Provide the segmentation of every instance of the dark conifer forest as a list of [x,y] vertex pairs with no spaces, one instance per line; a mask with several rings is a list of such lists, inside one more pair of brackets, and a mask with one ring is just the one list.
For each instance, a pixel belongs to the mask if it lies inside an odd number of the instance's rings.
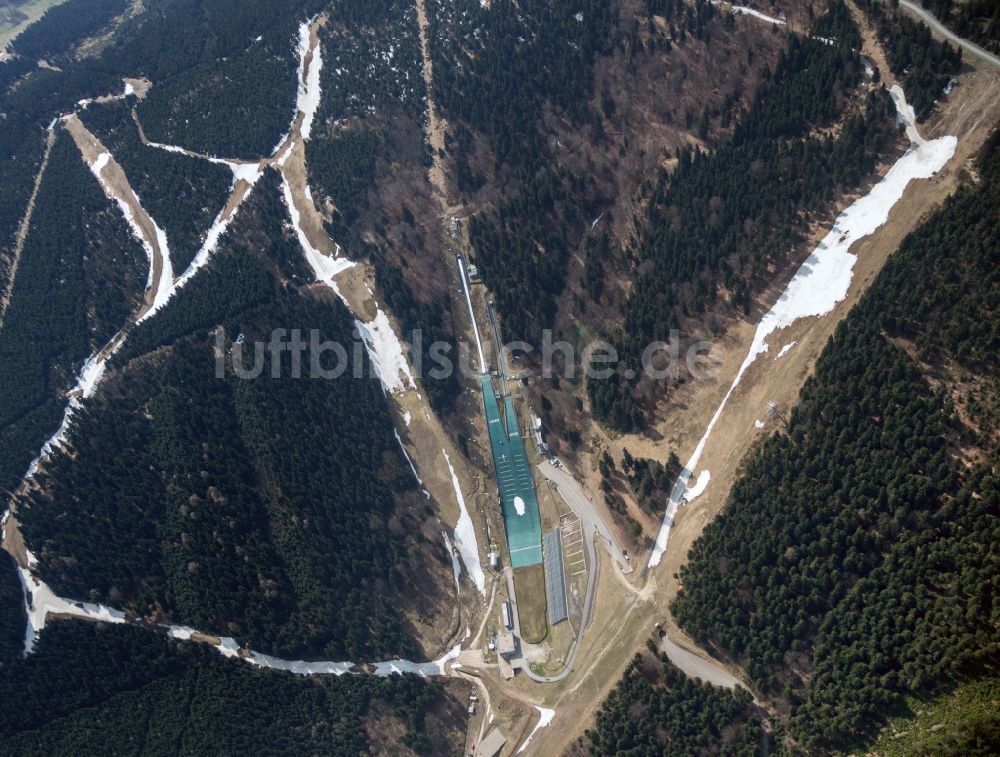
[[731,691],[690,679],[661,654],[653,656],[637,653],[620,681],[605,700],[597,714],[595,726],[585,734],[590,753],[596,756],[625,754],[646,757],[666,754],[691,756],[706,754],[746,757],[774,749],[774,744],[761,745],[762,738],[768,738],[762,729],[759,717],[754,711],[750,694],[743,688]]
[[[447,752],[455,735],[442,727],[441,715],[453,710],[445,725],[452,726],[455,702],[439,683],[410,676],[373,677],[352,675],[309,678],[253,668],[243,662],[225,659],[201,644],[179,643],[145,629],[65,620],[51,622],[31,656],[11,663],[0,676],[0,696],[6,704],[0,716],[0,737],[5,755],[29,755],[79,752],[81,745],[96,754],[213,754],[220,755],[305,753],[328,754],[362,754],[389,748],[395,753]],[[374,741],[364,722],[380,716],[398,721],[401,735],[390,748],[377,732]]]
[[69,0],[46,10],[42,23],[31,24],[16,37],[11,46],[13,52],[22,57],[34,60],[52,58],[51,63],[57,64],[67,59],[67,50],[106,29],[114,18],[124,13],[128,7],[128,0]]
[[536,127],[545,108],[550,106],[582,126],[588,117],[586,106],[592,83],[592,71],[596,58],[606,50],[614,18],[612,5],[596,0],[581,2],[495,2],[487,10],[476,0],[464,0],[458,4],[432,2],[432,32],[436,94],[442,110],[457,126],[457,180],[462,188],[471,188],[485,181],[466,164],[471,145],[470,129],[487,136],[497,170],[510,177],[510,184],[527,186],[527,193],[505,196],[493,214],[474,217],[469,231],[484,278],[494,293],[512,338],[538,341],[542,329],[551,327],[556,308],[556,297],[563,291],[565,266],[571,243],[593,209],[571,201],[580,179],[548,157],[548,150]]
[[[231,157],[257,158],[270,152],[288,126],[294,111],[297,25],[323,6],[320,0],[276,4],[235,0],[202,3],[198,0],[153,0],[149,12],[123,23],[112,38],[97,51],[57,70],[38,67],[31,50],[0,64],[0,84],[4,89],[4,138],[0,143],[0,174],[5,190],[0,196],[0,250],[8,253],[44,149],[44,127],[57,115],[71,111],[80,99],[122,92],[122,77],[147,77],[154,85],[138,110],[149,139]],[[80,40],[84,20],[76,6],[114,13],[111,4],[76,1],[55,9],[30,27],[32,37],[46,40],[44,56],[72,56]]]
[[921,5],[932,12],[944,23],[960,36],[970,39],[995,54],[1000,52],[1000,6],[992,0],[965,0],[961,2],[954,0],[919,0]]
[[21,657],[24,644],[26,621],[22,588],[14,559],[6,551],[0,551],[0,677],[5,666]]
[[[894,108],[885,90],[876,89],[861,97],[862,109],[848,111],[846,93],[856,91],[864,75],[857,49],[861,38],[845,4],[836,0],[815,24],[814,35],[836,40],[833,46],[815,38],[791,38],[774,71],[737,124],[731,138],[714,152],[682,151],[673,172],[661,171],[649,205],[643,235],[632,255],[635,261],[635,280],[625,306],[623,330],[608,335],[621,346],[623,365],[637,370],[644,347],[721,304],[746,314],[756,292],[770,281],[772,270],[785,264],[802,239],[806,224],[843,192],[856,188],[895,144]],[[614,428],[627,431],[643,427],[644,415],[633,399],[634,382],[619,374],[614,381],[590,382],[588,390],[594,414]],[[843,123],[836,137],[812,133],[835,122]]]
[[926,26],[914,20],[899,10],[893,10],[874,0],[865,0],[861,5],[875,22],[880,40],[884,47],[892,73],[897,76],[919,120],[923,120],[930,114],[938,100],[944,97],[944,91],[952,77],[957,74],[961,66],[961,51],[948,43],[936,41]]

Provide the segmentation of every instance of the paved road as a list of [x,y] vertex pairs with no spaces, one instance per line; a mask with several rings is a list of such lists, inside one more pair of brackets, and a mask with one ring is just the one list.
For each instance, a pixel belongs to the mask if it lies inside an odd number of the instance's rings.
[[591,542],[594,532],[598,533],[609,552],[619,563],[625,573],[631,572],[632,566],[615,538],[613,533],[597,510],[596,505],[579,484],[564,468],[554,466],[547,461],[542,461],[537,467],[540,473],[554,485],[568,505],[583,523],[587,542]]
[[707,683],[728,689],[732,689],[741,684],[740,680],[734,676],[713,660],[705,658],[688,650],[665,636],[661,643],[661,648],[673,664],[690,678],[697,678]]
[[982,61],[1000,70],[1000,58],[992,54],[975,44],[955,34],[943,24],[931,13],[919,5],[909,0],[900,0],[900,4],[918,17],[939,34],[962,48]]

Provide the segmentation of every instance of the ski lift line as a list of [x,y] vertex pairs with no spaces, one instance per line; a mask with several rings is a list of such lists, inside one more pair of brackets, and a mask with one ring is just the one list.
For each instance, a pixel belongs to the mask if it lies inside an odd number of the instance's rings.
[[503,345],[492,301],[488,302],[487,307],[490,324],[493,331],[494,339],[497,355],[498,367],[505,391],[506,393],[507,370],[503,352]]

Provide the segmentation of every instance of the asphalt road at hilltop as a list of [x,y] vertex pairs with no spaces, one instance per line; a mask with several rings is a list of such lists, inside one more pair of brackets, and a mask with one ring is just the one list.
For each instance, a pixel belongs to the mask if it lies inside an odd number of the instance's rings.
[[976,57],[1000,70],[1000,58],[992,54],[970,41],[960,37],[950,30],[931,13],[919,5],[909,0],[900,0],[900,5],[918,17],[936,32]]
[[607,550],[619,563],[625,573],[631,572],[632,566],[610,529],[598,511],[595,504],[582,487],[565,468],[555,466],[545,460],[536,466],[540,473],[554,485],[568,505],[583,523],[585,532],[589,529],[586,539],[591,540],[594,532],[599,534]]

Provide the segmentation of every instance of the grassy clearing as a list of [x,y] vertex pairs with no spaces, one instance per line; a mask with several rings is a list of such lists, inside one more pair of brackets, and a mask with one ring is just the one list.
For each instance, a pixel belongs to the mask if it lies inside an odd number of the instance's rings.
[[[6,8],[4,14],[0,15],[0,50],[4,49],[17,35],[33,22],[37,20],[50,8],[60,4],[66,0],[31,0],[25,3],[14,3],[12,7]],[[17,14],[17,21],[13,18]],[[23,13],[23,18],[19,16]]]
[[548,642],[551,646],[551,651],[548,658],[541,667],[540,672],[546,675],[553,675],[562,671],[565,665],[565,661],[572,647],[575,637],[573,628],[568,621],[563,621],[549,628]]
[[927,702],[911,698],[907,703],[912,714],[904,717],[892,718],[869,754],[890,757],[921,754],[960,754],[964,755],[997,754],[1000,747],[1000,678],[992,677],[961,684],[955,691],[938,699]]
[[544,569],[542,564],[513,569],[514,585],[521,633],[524,640],[529,643],[539,643],[546,638],[548,629],[547,625]]

